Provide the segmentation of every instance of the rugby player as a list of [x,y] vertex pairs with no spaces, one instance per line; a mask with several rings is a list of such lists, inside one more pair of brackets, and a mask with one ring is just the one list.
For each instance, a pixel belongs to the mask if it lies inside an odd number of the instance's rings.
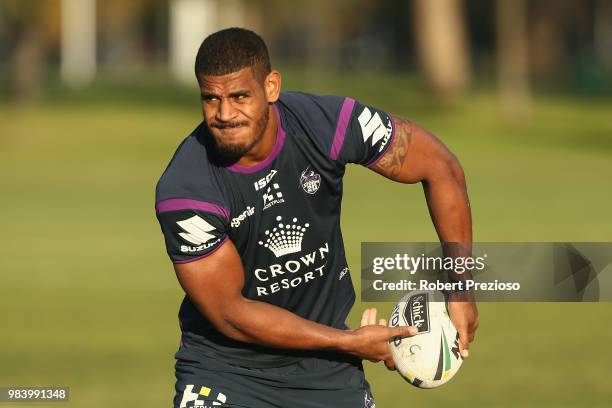
[[[186,294],[180,309],[181,343],[176,356],[176,408],[201,406],[262,407],[374,407],[374,401],[360,361],[382,361],[390,370],[394,367],[387,341],[393,337],[415,335],[415,327],[391,328],[376,318],[376,309],[364,310],[361,327],[351,331],[344,323],[356,297],[348,270],[340,227],[342,180],[347,163],[358,163],[390,179],[402,183],[422,183],[433,222],[442,242],[471,242],[471,217],[463,172],[457,160],[441,142],[418,125],[346,97],[313,95],[305,93],[281,92],[281,74],[271,69],[267,48],[260,36],[245,29],[231,28],[210,35],[203,42],[196,57],[195,72],[201,92],[201,103],[204,121],[182,142],[156,186],[156,212],[178,280]],[[451,317],[460,332],[461,352],[465,358],[477,324],[477,311],[473,302],[450,302]]]

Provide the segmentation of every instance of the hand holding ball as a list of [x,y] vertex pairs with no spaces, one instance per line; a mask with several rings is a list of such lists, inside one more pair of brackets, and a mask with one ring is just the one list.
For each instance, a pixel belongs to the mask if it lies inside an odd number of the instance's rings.
[[388,323],[389,327],[413,326],[418,328],[418,333],[412,337],[398,338],[390,340],[390,348],[396,368],[402,377],[415,386],[421,388],[434,388],[446,383],[454,376],[461,366],[463,359],[460,354],[458,341],[459,335],[448,314],[446,300],[443,293],[438,291],[414,291],[403,297],[395,306]]

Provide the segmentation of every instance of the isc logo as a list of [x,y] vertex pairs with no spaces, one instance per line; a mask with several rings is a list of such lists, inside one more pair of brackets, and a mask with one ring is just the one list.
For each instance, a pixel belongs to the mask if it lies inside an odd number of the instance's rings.
[[255,190],[258,191],[266,186],[274,176],[277,172],[276,170],[271,170],[269,174],[255,182],[254,183]]

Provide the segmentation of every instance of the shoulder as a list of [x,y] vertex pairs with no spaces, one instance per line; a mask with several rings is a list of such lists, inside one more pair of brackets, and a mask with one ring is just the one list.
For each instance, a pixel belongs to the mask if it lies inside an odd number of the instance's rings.
[[347,98],[341,96],[331,95],[317,95],[299,92],[282,92],[280,99],[280,103],[282,107],[299,120],[309,122],[311,126],[323,126],[327,125],[332,126],[336,123],[344,102]]
[[156,206],[163,202],[175,199],[186,199],[204,202],[224,207],[224,201],[220,183],[218,182],[217,171],[208,158],[206,146],[203,142],[203,126],[201,123],[179,146],[167,167],[160,178],[156,186]]
[[280,98],[281,103],[293,110],[306,113],[316,113],[333,111],[338,109],[342,104],[342,103],[346,97],[335,95],[319,95],[302,92],[282,92]]
[[279,102],[280,108],[286,118],[289,128],[296,130],[295,136],[303,135],[323,153],[331,158],[333,155],[332,148],[343,136],[348,126],[348,122],[354,108],[355,103],[353,99],[341,96],[331,95],[318,95],[296,92],[286,92],[281,94]]

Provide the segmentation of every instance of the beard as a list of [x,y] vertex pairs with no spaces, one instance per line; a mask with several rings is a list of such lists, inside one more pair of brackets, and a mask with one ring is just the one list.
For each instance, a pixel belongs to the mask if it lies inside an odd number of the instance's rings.
[[[253,131],[255,135],[251,141],[246,143],[226,143],[218,137],[211,131],[210,132],[213,137],[216,152],[224,162],[232,163],[236,162],[262,140],[269,121],[269,110],[266,106],[262,115],[255,123]],[[215,122],[208,126],[216,129],[239,128],[239,127],[248,126],[248,122],[235,122],[223,123]]]

